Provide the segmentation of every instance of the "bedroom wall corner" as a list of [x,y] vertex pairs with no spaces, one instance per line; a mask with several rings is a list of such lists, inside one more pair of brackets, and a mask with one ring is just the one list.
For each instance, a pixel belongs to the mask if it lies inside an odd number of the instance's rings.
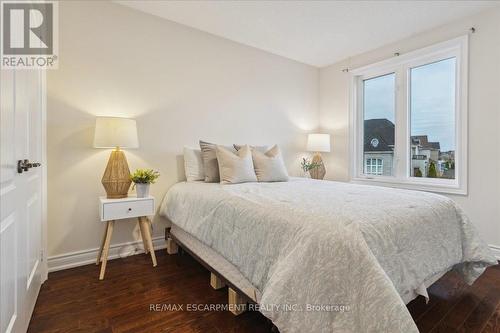
[[324,68],[320,68],[320,123],[323,131],[333,136],[333,151],[324,158],[329,166],[326,179],[349,181],[349,166],[349,123],[350,74],[341,70],[345,68],[356,68],[392,57],[395,52],[403,53],[466,34],[472,26],[477,31],[470,36],[469,53],[469,155],[468,196],[448,195],[462,207],[496,255],[500,260],[500,176],[498,172],[500,168],[500,101],[500,86],[497,81],[500,76],[500,9],[498,7],[441,27],[351,58]]

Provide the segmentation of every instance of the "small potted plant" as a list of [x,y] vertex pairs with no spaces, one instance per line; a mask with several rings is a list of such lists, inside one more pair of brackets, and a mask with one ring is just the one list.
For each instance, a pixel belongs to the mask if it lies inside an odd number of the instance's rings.
[[318,163],[310,161],[309,159],[303,158],[301,164],[301,168],[303,171],[305,177],[310,177],[310,171],[320,166]]
[[139,198],[144,198],[149,196],[149,190],[150,184],[154,184],[157,179],[160,175],[159,172],[155,171],[152,169],[137,169],[134,173],[130,175],[130,179],[134,182],[134,186],[136,189],[138,199]]

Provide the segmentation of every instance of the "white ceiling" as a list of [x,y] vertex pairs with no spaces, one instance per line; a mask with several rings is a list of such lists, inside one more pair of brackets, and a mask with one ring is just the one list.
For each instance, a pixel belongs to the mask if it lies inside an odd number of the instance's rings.
[[500,5],[500,1],[114,1],[127,6],[136,9],[219,36],[308,64],[321,67],[402,39],[492,7]]

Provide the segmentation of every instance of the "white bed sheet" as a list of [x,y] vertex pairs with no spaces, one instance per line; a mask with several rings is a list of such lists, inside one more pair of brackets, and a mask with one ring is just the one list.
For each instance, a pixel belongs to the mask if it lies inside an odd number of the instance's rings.
[[[282,332],[301,332],[305,330],[319,332],[337,331],[342,332],[417,332],[416,327],[404,304],[419,294],[426,296],[425,288],[429,281],[451,268],[460,272],[468,283],[472,283],[488,265],[496,264],[496,260],[461,210],[448,198],[430,193],[303,179],[294,179],[283,183],[253,183],[230,185],[199,183],[179,183],[169,189],[160,211],[177,225],[216,251],[237,268],[261,293],[262,312],[274,322]],[[306,311],[307,306],[315,305],[336,305],[325,311]],[[349,311],[337,312],[338,305],[349,305]],[[300,305],[292,311],[283,306]]]

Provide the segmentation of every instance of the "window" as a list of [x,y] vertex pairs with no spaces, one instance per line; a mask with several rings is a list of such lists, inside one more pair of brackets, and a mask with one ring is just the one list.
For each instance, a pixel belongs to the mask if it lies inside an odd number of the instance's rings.
[[386,60],[376,64],[353,70],[352,113],[351,122],[352,138],[352,177],[354,182],[377,182],[384,185],[451,193],[466,194],[467,174],[467,122],[467,37],[465,36]]
[[383,173],[383,159],[369,158],[366,159],[365,168],[365,174],[374,175],[382,175]]
[[[363,131],[364,135],[363,156],[366,161],[386,159],[388,167],[384,175],[392,175],[392,169],[394,153],[394,147],[395,129],[394,125],[395,115],[395,73],[385,75],[363,80]],[[365,175],[382,175],[382,172],[372,172],[370,168],[365,168]]]
[[415,67],[410,69],[410,137],[412,150],[410,168],[415,171],[410,176],[454,179],[455,134],[455,78],[456,56],[436,62]]

